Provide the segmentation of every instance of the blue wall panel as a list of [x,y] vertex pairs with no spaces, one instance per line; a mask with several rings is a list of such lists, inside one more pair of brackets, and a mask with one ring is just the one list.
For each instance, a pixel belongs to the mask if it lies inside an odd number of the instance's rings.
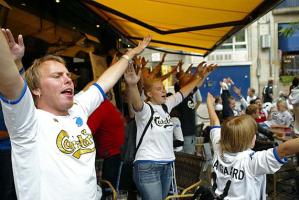
[[[231,77],[234,82],[236,86],[241,87],[242,93],[242,94],[245,98],[247,95],[247,90],[250,86],[250,66],[248,65],[241,65],[239,66],[222,66],[218,67],[215,71],[213,71],[204,83],[200,89],[201,94],[204,102],[206,101],[207,93],[209,92],[215,96],[219,96],[220,94],[220,87],[219,83],[223,78],[227,77]],[[233,94],[232,90],[231,93]]]

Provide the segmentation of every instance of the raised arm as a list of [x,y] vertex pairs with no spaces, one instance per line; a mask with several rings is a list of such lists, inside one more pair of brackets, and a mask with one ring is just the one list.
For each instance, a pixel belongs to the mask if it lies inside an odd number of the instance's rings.
[[171,71],[164,75],[162,75],[160,79],[163,81],[169,77],[173,74],[175,74],[177,71],[177,66],[175,66]]
[[240,99],[241,105],[246,109],[249,105],[249,104],[244,98],[241,93],[241,89],[234,85],[233,88],[233,90],[237,95]]
[[195,78],[187,84],[180,89],[180,91],[183,95],[185,97],[189,95],[193,90],[196,87],[200,88],[206,78],[217,66],[216,64],[209,64],[204,67],[204,68],[196,78]]
[[[13,38],[11,32],[7,29],[2,29],[1,33],[0,34],[0,78],[1,76],[0,83],[0,92],[3,97],[7,99],[13,100],[18,98],[20,95],[23,87],[24,81],[20,74],[19,75],[18,69],[15,62],[14,61],[16,58],[11,51],[18,43],[16,43]],[[19,36],[18,38],[18,42],[23,42],[22,37],[23,36]]]
[[141,71],[138,72],[138,74],[136,74],[135,70],[133,66],[134,65],[129,65],[129,66],[124,75],[125,80],[127,84],[128,100],[128,101],[133,107],[135,111],[139,111],[141,110],[143,106],[143,102],[140,95],[137,84],[140,79]]
[[208,93],[207,98],[207,107],[210,120],[210,126],[219,126],[220,124],[219,118],[218,117],[215,111],[214,106],[215,99],[214,98],[210,93]]
[[101,75],[97,81],[97,83],[101,86],[104,91],[105,92],[109,91],[115,84],[124,73],[127,68],[129,61],[136,55],[142,52],[148,45],[151,39],[151,37],[150,36],[146,36],[141,43],[140,41],[138,45],[138,46],[133,49],[129,50],[125,55],[121,57],[121,59],[111,66]]

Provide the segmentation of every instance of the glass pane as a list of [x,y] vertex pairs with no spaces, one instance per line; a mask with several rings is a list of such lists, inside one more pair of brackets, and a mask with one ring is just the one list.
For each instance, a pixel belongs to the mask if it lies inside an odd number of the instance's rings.
[[299,68],[297,68],[297,67],[299,63],[299,55],[283,55],[282,60],[282,69],[281,74],[284,75],[297,75],[299,72]]
[[238,32],[235,36],[235,41],[238,42],[245,42],[245,30],[242,30]]
[[228,39],[222,44],[229,44],[233,42],[232,37]]
[[235,45],[235,49],[240,49],[238,50],[242,49],[246,49],[246,44],[242,44],[244,45]]
[[232,48],[233,50],[232,45],[222,45],[217,48],[219,49],[228,49],[232,50]]

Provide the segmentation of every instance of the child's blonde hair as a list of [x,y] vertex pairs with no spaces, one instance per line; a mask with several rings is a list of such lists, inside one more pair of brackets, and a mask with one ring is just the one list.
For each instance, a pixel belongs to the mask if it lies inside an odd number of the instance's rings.
[[230,153],[236,153],[241,152],[250,148],[251,148],[252,142],[253,139],[257,131],[257,125],[255,121],[251,116],[247,115],[243,115],[239,116],[233,117],[223,122],[221,130],[221,134],[220,145],[223,153],[227,152]]
[[280,101],[279,99],[276,103],[276,105],[281,105],[285,108],[287,108],[287,104],[285,100],[280,99]]

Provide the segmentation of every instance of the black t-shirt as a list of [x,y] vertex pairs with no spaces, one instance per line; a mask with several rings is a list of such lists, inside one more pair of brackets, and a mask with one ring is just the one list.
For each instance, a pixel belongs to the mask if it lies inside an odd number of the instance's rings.
[[193,94],[191,94],[188,96],[176,107],[178,112],[179,112],[179,118],[181,123],[182,131],[184,136],[190,136],[195,135],[195,104],[193,100]]
[[269,102],[271,102],[271,104],[273,100],[271,96],[269,95],[272,94],[273,94],[273,87],[270,85],[268,85],[264,87],[263,92],[263,99],[264,103]]

